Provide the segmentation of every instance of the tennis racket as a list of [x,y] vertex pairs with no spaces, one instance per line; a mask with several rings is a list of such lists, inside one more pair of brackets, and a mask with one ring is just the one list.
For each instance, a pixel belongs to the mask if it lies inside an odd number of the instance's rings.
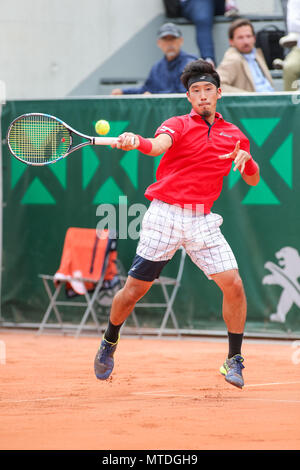
[[[91,137],[76,131],[64,122],[56,117],[47,114],[39,113],[29,113],[20,116],[11,123],[8,130],[7,139],[9,149],[13,156],[19,160],[29,165],[39,166],[54,163],[67,156],[73,152],[87,145],[111,145],[118,142],[118,138],[114,137]],[[73,144],[75,135],[82,139],[77,145]]]

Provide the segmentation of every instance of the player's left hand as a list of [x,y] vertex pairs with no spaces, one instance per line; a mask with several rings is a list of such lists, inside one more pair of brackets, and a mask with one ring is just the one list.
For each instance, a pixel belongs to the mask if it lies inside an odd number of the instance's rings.
[[232,171],[236,171],[238,168],[241,174],[242,173],[243,173],[245,166],[246,162],[252,157],[245,151],[240,149],[240,142],[239,140],[236,144],[235,149],[231,153],[219,156],[220,159],[231,159],[234,161],[235,165]]

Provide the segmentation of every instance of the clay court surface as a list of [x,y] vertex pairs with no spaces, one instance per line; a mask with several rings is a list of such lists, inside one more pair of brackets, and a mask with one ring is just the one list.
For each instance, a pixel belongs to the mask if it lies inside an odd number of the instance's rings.
[[100,340],[95,337],[75,337],[50,334],[39,336],[34,332],[24,332],[9,330],[0,330],[0,340],[6,345],[6,361],[0,365],[1,390],[0,395],[0,450],[71,450],[75,449],[92,450],[209,450],[300,449],[300,365],[291,359],[295,353],[291,342],[245,340],[243,350],[246,368],[244,369],[245,387],[240,390],[226,383],[217,370],[227,354],[227,343],[225,339],[214,340],[207,338],[162,339],[126,337],[122,338],[115,356],[116,362],[112,378],[104,383],[94,378],[93,361]]

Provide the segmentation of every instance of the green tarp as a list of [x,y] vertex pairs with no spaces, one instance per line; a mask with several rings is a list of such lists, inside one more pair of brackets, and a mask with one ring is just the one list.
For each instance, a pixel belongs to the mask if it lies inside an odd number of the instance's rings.
[[[116,228],[123,233],[118,245],[119,256],[126,270],[130,267],[137,243],[136,239],[126,238],[126,229],[119,225],[120,220],[135,223],[136,213],[130,210],[133,204],[149,205],[144,196],[145,188],[154,181],[156,167],[160,159],[142,155],[137,151],[125,152],[107,147],[86,147],[50,167],[28,167],[10,156],[5,139],[9,124],[15,117],[28,112],[43,112],[57,116],[79,131],[89,135],[95,135],[94,124],[99,119],[109,120],[111,128],[109,135],[116,136],[126,130],[151,138],[162,121],[172,116],[189,112],[190,106],[186,97],[171,97],[142,97],[70,99],[42,101],[8,101],[2,110],[3,212],[3,263],[1,308],[3,320],[11,322],[40,322],[48,301],[39,273],[54,274],[59,265],[65,233],[69,226],[96,227],[103,216],[100,204],[112,204],[116,209]],[[257,187],[248,187],[237,173],[232,172],[224,181],[223,191],[213,210],[224,217],[222,229],[237,258],[247,294],[248,304],[247,331],[272,334],[300,333],[300,238],[299,183],[300,167],[300,107],[295,96],[287,94],[263,96],[224,96],[217,106],[224,118],[236,124],[250,138],[252,155],[259,163],[261,170],[261,180]],[[175,304],[176,315],[181,329],[224,330],[221,308],[222,298],[218,288],[199,271],[188,257],[186,263],[182,283]],[[155,311],[143,309],[139,316],[143,325],[157,326],[161,318]],[[174,275],[176,264],[175,258],[165,269],[164,274]],[[279,323],[274,315],[280,308],[284,321]],[[78,322],[78,318],[72,314],[72,321]]]

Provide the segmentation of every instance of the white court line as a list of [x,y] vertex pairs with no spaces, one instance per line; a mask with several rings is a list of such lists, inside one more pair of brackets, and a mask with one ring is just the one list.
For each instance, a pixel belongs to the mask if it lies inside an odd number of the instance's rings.
[[271,383],[253,384],[248,384],[243,387],[255,387],[264,386],[281,385],[299,384],[300,384],[300,381],[296,381],[292,382],[279,382]]
[[[279,385],[283,385],[300,384],[300,381],[293,381],[289,382],[282,382],[266,383],[254,384],[250,384],[244,385],[244,388],[253,387],[257,387],[270,386],[275,385],[275,386]],[[135,392],[132,394],[139,395],[156,395],[165,394],[170,392],[173,394],[173,390],[158,390],[154,392],[149,391],[141,392]],[[181,395],[187,397],[190,395]],[[175,395],[178,396],[182,396],[180,395]]]
[[[183,398],[198,399],[203,397],[197,395],[177,394],[170,390],[158,390],[154,392],[150,391],[140,392],[133,392],[132,395],[137,395],[153,397],[178,398]],[[59,400],[69,398],[69,396],[62,396],[60,397],[50,397],[30,399],[12,400],[0,400],[0,405],[3,404],[24,403]],[[278,403],[300,403],[300,400],[290,400],[272,399],[244,397],[239,397],[244,400],[253,401],[280,402]],[[265,386],[280,385],[300,384],[300,381],[296,381],[292,382],[278,382],[272,383],[250,384],[244,386],[244,388]],[[214,397],[218,399],[223,398],[224,400],[233,399],[228,397],[216,397]],[[203,398],[214,398],[213,396],[209,396],[209,391],[205,390],[205,392],[208,392],[206,397]],[[213,393],[218,393],[218,390],[214,390]]]
[[21,403],[32,402],[46,401],[55,400],[59,400],[69,398],[69,396],[66,396],[62,397],[50,397],[31,399],[13,400],[0,400],[0,405],[3,404]]
[[[180,398],[199,399],[203,399],[203,400],[211,398],[230,400],[234,399],[236,397],[225,397],[213,396],[208,393],[202,397],[198,395],[177,394],[170,390],[162,390],[153,392],[149,391],[143,392],[133,392],[133,395],[137,395],[153,397],[170,398]],[[265,398],[260,398],[242,397],[242,396],[238,398],[248,401],[258,401],[280,403],[300,403],[300,400],[271,399]],[[292,382],[278,382],[272,383],[250,384],[243,386],[245,387],[254,387],[286,385],[295,384],[300,384],[300,381],[294,381]],[[218,390],[214,390],[213,393],[218,393]]]
[[[214,397],[212,396],[202,397],[198,395],[190,395],[182,394],[170,393],[170,391],[160,391],[156,392],[133,392],[132,395],[136,395],[152,397],[171,398],[179,398],[200,399],[204,400],[208,398],[224,399],[225,401],[232,400],[237,397]],[[44,401],[59,400],[69,398],[67,395],[62,397],[49,397],[32,399],[12,400],[0,401],[0,405],[5,404],[32,403]],[[257,398],[238,397],[246,401],[258,401],[280,403],[299,403],[300,405],[300,400],[289,400]]]
[[[218,400],[230,401],[236,399],[237,397],[224,397],[218,396],[214,396],[207,394],[207,396],[202,397],[198,395],[191,395],[181,394],[162,392],[133,392],[132,395],[136,395],[152,397],[169,398],[185,398],[202,400],[214,398]],[[290,403],[294,404],[296,403],[300,404],[300,400],[289,400],[279,399],[257,398],[241,397],[238,398],[244,401],[260,401],[268,403],[274,402],[275,403]]]
[[202,398],[197,395],[191,395],[181,394],[171,393],[166,391],[166,392],[160,391],[162,392],[133,392],[132,395],[137,395],[153,397],[172,398],[182,397],[185,398]]
[[138,395],[151,395],[155,394],[155,395],[157,394],[158,395],[162,394],[171,393],[172,395],[173,391],[171,390],[158,390],[154,392],[150,391],[140,392],[134,392],[131,394]]
[[255,398],[251,398],[245,397],[247,398],[241,397],[244,401],[261,401],[269,403],[273,402],[276,403],[296,403],[300,404],[300,400],[289,400],[279,399]]

